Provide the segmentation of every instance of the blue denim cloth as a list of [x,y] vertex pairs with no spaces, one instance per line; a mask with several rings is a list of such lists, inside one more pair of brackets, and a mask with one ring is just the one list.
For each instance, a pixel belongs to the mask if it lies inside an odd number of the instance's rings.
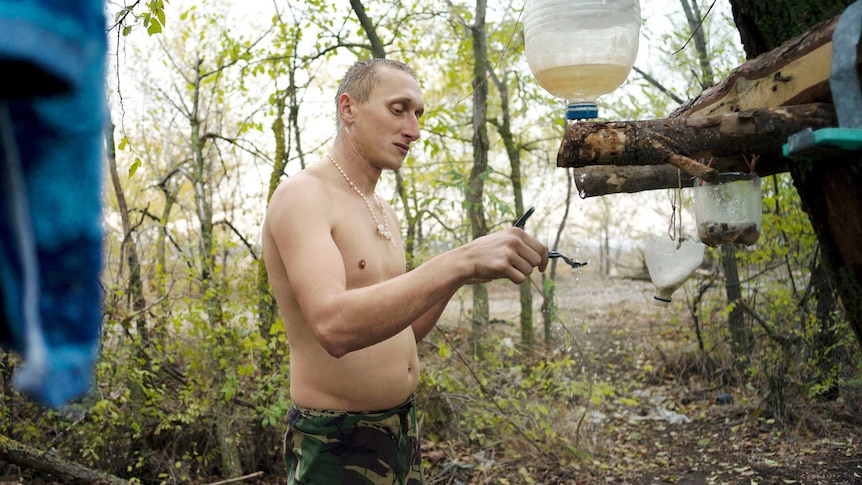
[[105,86],[106,36],[103,0],[0,0],[0,157],[0,345],[23,356],[23,362],[14,375],[15,386],[35,401],[48,406],[59,406],[84,395],[92,385],[93,368],[98,355],[101,320],[101,291],[98,279],[102,261],[101,192],[106,95]]

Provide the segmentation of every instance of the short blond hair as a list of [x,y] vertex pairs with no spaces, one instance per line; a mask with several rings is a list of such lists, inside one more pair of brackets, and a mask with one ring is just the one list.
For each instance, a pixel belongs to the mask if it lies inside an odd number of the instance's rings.
[[[416,72],[409,66],[401,61],[384,58],[373,58],[365,60],[359,61],[353,64],[344,75],[335,96],[336,110],[338,114],[338,105],[341,95],[346,93],[351,95],[359,103],[364,103],[369,100],[374,87],[380,83],[377,75],[379,67],[388,67],[400,70],[409,74],[415,79],[417,78]],[[340,116],[336,116],[337,125],[340,125],[342,120]]]

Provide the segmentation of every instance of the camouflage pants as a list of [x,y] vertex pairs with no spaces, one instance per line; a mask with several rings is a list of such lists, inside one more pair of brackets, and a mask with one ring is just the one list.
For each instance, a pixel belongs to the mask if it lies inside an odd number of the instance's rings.
[[289,484],[316,485],[352,485],[424,485],[421,467],[422,463],[419,444],[415,406],[411,397],[405,404],[387,411],[369,413],[332,411],[308,409],[293,405],[288,412],[288,429],[285,436],[284,452]]

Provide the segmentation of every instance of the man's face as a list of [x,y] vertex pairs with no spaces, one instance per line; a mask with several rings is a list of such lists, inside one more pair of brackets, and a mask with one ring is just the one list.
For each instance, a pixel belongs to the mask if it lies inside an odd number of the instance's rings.
[[424,111],[424,103],[418,83],[410,74],[395,68],[382,66],[377,73],[379,82],[373,89],[368,101],[362,104],[353,104],[354,121],[354,130],[351,139],[367,160],[381,169],[396,169],[400,168],[409,150],[410,144],[420,138],[419,120]]

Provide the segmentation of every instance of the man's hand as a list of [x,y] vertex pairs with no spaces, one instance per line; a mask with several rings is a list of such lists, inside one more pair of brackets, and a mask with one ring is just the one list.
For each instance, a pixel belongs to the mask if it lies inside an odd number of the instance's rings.
[[548,260],[548,247],[518,227],[512,227],[496,233],[475,239],[463,247],[473,268],[473,278],[469,279],[468,283],[486,282],[500,278],[506,278],[517,284],[522,283],[536,266],[541,272],[546,268]]

